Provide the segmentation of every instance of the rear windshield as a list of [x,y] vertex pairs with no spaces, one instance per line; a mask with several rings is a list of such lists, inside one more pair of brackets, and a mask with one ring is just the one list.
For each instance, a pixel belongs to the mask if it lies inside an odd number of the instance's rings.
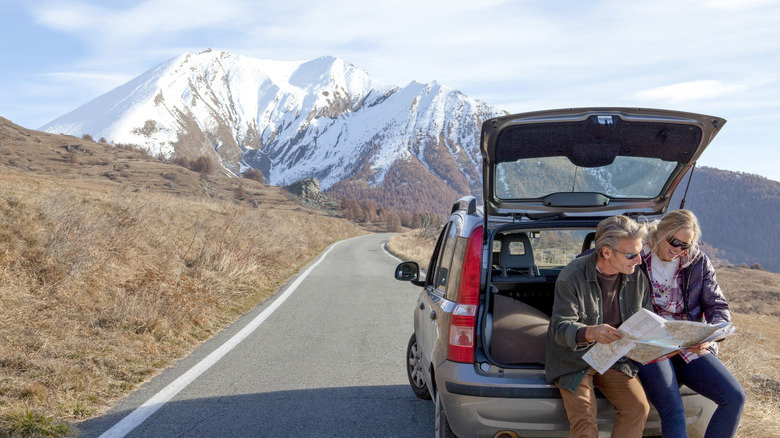
[[652,199],[663,193],[667,183],[676,173],[676,168],[689,164],[703,138],[701,128],[684,123],[639,119],[626,119],[613,115],[594,115],[585,119],[553,122],[523,123],[504,128],[497,136],[491,160],[494,166],[494,197],[503,200],[538,199],[554,193],[599,193],[610,198]]
[[569,192],[591,192],[600,193],[612,198],[654,198],[661,193],[669,177],[676,167],[677,163],[654,158],[617,156],[611,164],[598,167],[581,167],[574,164],[566,157],[541,157],[496,163],[495,196],[501,200],[542,198],[552,193]]

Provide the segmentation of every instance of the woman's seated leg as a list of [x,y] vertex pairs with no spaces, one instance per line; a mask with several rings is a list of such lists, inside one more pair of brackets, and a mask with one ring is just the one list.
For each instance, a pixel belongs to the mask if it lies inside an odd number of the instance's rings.
[[639,377],[649,402],[656,408],[661,419],[663,438],[678,438],[687,437],[685,415],[675,370],[670,360],[666,359],[661,361],[644,365],[639,365]]
[[714,354],[706,354],[686,364],[680,356],[672,358],[678,380],[700,394],[714,401],[718,406],[711,419],[705,435],[708,438],[733,437],[736,433],[745,401],[745,393],[742,387],[736,379]]

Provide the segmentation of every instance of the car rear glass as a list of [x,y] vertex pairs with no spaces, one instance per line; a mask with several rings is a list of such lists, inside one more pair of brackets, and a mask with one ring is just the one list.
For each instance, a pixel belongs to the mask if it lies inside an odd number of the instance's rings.
[[612,115],[594,115],[584,119],[561,122],[535,121],[509,126],[501,131],[495,145],[493,190],[495,198],[502,200],[537,199],[556,193],[586,192],[602,194],[612,199],[623,198],[655,198],[662,192],[678,167],[689,163],[702,138],[702,130],[694,125],[664,121],[652,121],[639,118],[627,119]]
[[501,162],[496,165],[495,194],[498,199],[518,199],[541,198],[553,193],[570,192],[591,192],[600,193],[611,198],[653,198],[659,195],[678,164],[654,158],[626,157],[619,156],[610,164],[597,167],[581,167],[574,164],[566,157],[546,157],[525,159],[509,162]]

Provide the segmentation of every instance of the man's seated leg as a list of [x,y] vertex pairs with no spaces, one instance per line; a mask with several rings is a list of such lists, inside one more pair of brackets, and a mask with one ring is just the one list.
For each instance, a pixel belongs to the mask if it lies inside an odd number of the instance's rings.
[[635,377],[630,377],[619,371],[610,368],[604,375],[594,375],[594,383],[614,406],[616,413],[616,420],[612,432],[612,438],[620,438],[641,437],[649,412],[649,405],[639,379]]
[[574,393],[566,389],[559,388],[564,404],[570,424],[570,438],[598,438],[597,408],[594,387],[594,375],[596,372],[591,367],[585,375]]

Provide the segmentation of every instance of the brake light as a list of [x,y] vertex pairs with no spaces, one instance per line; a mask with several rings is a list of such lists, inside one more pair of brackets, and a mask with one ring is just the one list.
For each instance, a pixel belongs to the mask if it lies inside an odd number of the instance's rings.
[[448,359],[455,362],[470,363],[474,362],[474,354],[477,313],[479,298],[483,231],[483,227],[479,226],[472,233],[468,240],[462,268],[459,291],[456,305],[452,313],[449,336]]

